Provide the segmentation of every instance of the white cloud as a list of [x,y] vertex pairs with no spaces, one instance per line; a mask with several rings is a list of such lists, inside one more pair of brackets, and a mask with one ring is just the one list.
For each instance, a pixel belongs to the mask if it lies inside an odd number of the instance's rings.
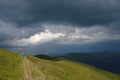
[[51,41],[59,38],[65,36],[65,34],[61,33],[53,33],[48,30],[43,31],[45,32],[41,32],[31,36],[32,37],[26,38],[24,38],[19,40],[15,40],[11,41],[12,46],[13,45],[24,46],[32,45],[39,44]]
[[80,44],[94,42],[110,40],[120,40],[120,34],[119,30],[113,28],[115,27],[111,26],[113,27],[103,26],[88,26],[90,27],[74,26],[73,28],[73,25],[65,25],[45,24],[35,24],[30,26],[22,27],[17,27],[17,25],[11,23],[7,23],[3,21],[0,20],[0,32],[1,40],[4,40],[0,42],[0,45],[4,45],[21,46],[30,46],[38,44],[41,44],[49,42],[49,43],[64,44]]
[[66,34],[66,35],[61,38],[59,38],[59,40],[55,43],[62,44],[76,44],[87,43],[100,41],[113,40],[118,40],[120,39],[120,35],[118,31],[117,33],[116,29],[115,31],[114,28],[105,26],[97,26],[85,27],[79,26],[81,27],[72,27],[71,25],[71,27],[68,25],[69,26],[65,25],[50,25],[50,23],[48,27],[47,24],[45,28],[51,30],[51,31],[55,31]]

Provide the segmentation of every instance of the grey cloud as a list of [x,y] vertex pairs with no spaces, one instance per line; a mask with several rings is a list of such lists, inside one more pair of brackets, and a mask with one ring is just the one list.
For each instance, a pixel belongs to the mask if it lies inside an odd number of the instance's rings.
[[105,25],[110,23],[113,22],[120,20],[120,1],[118,0],[98,0],[100,1],[92,0],[1,0],[0,3],[1,4],[0,9],[0,18],[18,23],[20,25],[27,25],[38,22],[46,22],[61,23],[65,23],[84,25],[88,26],[91,25]]
[[[39,24],[31,25],[31,26],[31,27],[28,26],[19,28],[17,25],[12,25],[7,23],[1,22],[1,29],[0,33],[1,37],[1,45],[3,44],[7,45],[16,46],[35,46],[36,44],[39,45],[47,43],[66,44],[76,44],[96,42],[110,40],[119,40],[120,38],[120,34],[119,29],[114,29],[114,27],[112,26],[106,27],[108,26],[98,26],[82,27],[75,27],[67,25],[63,25],[45,24]],[[38,27],[33,28],[32,26],[38,26]]]
[[28,5],[26,1],[27,0],[0,0],[0,19],[4,20],[5,21],[13,22],[14,23],[18,23],[24,20],[25,21],[30,19],[31,18],[27,13],[26,15],[25,11],[28,7]]
[[27,38],[30,37],[30,36],[35,34],[36,33],[43,31],[44,30],[40,27],[39,26],[42,26],[37,24],[33,26],[37,26],[39,27],[34,28],[33,29],[32,24],[30,28],[28,27],[30,26],[18,27],[18,25],[13,23],[7,22],[0,20],[0,41],[5,41],[3,42],[15,39]]
[[120,19],[119,15],[120,13],[119,8],[120,10],[119,2],[120,4],[120,1],[118,0],[102,0],[98,1],[94,0],[73,0],[75,1],[71,0],[41,0],[37,1],[39,0],[31,0],[30,7],[28,10],[29,13],[37,19],[42,22],[43,21],[64,22],[62,23],[66,22],[74,24],[89,25],[93,25],[108,24],[112,22]]

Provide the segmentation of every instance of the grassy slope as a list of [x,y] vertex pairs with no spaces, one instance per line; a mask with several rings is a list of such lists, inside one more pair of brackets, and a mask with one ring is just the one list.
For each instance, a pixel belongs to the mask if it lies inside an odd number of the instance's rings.
[[0,49],[0,80],[23,80],[23,72],[22,61],[20,55],[17,54],[3,49]]
[[53,61],[47,60],[39,59],[29,56],[27,56],[28,59],[33,63],[34,63],[38,70],[33,70],[33,71],[32,75],[36,77],[33,79],[37,79],[36,78],[39,80],[37,77],[39,77],[40,75],[37,76],[37,74],[35,74],[41,72],[42,76],[41,74],[42,77],[45,76],[45,80],[120,80],[120,77],[118,75],[111,73],[95,68],[91,66],[89,66],[85,64],[69,61],[70,60],[61,59],[57,61]]
[[77,63],[69,60],[61,59],[60,59],[57,61],[48,60],[40,59],[27,55],[28,56],[24,58],[23,63],[22,62],[20,55],[13,53],[12,52],[0,49],[0,80],[23,80],[23,77],[26,80],[120,80],[120,77],[118,75],[101,70],[87,65],[81,63]]

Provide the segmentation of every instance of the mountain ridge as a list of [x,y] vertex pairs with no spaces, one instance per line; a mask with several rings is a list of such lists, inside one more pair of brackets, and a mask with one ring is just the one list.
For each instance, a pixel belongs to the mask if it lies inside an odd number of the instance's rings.
[[106,51],[102,52],[94,52],[80,53],[69,53],[65,55],[61,56],[58,57],[62,57],[73,60],[80,62],[82,62],[96,67],[106,70],[116,73],[120,73],[120,67],[119,69],[120,65],[119,63],[120,61],[120,53],[114,53]]

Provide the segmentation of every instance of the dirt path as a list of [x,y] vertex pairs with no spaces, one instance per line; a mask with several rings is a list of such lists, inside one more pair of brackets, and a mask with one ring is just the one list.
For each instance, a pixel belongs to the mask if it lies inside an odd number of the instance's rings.
[[31,69],[32,67],[32,63],[25,57],[23,60],[24,72],[24,80],[34,80],[32,77],[32,73]]
[[[46,78],[44,74],[42,72],[38,67],[38,66],[31,62],[30,61],[30,60],[25,57],[23,60],[24,72],[24,80],[46,80]],[[33,78],[32,72],[35,74]]]

